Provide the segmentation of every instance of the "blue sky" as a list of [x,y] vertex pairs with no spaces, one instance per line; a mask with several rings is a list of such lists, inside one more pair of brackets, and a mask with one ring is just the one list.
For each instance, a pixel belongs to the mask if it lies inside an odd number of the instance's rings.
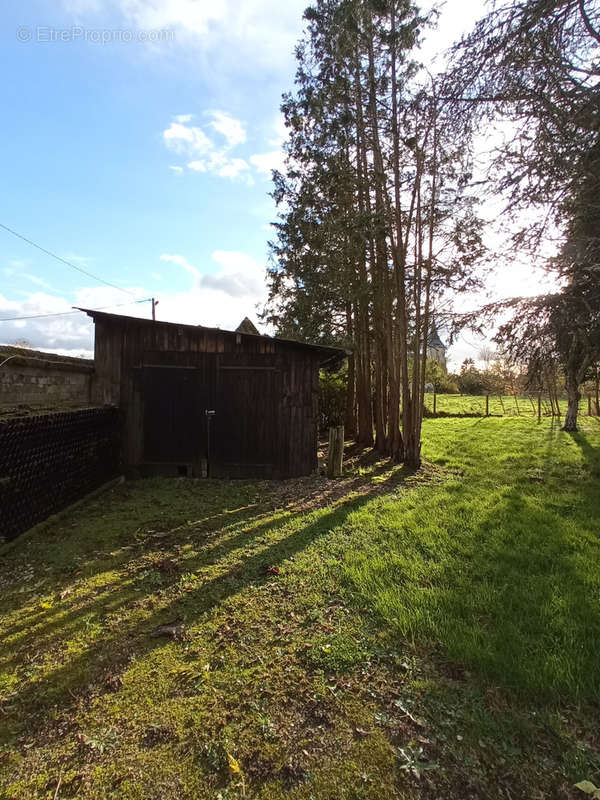
[[[130,293],[107,287],[50,258],[0,228],[0,318],[69,311],[73,305],[113,308],[121,313],[150,316],[150,304],[120,305],[131,300],[158,297],[158,318],[225,327],[236,326],[246,313],[256,319],[256,307],[266,299],[265,270],[275,208],[269,196],[271,169],[280,163],[284,130],[279,112],[281,93],[292,89],[295,66],[292,49],[302,32],[303,0],[11,0],[3,5],[0,58],[3,66],[2,101],[5,123],[0,129],[0,149],[5,188],[0,198],[0,222],[81,267]],[[36,348],[91,354],[94,330],[87,316],[77,315],[0,323],[0,343],[26,339]],[[437,31],[429,37],[424,57],[441,51],[485,10],[482,0],[448,0]],[[477,348],[464,342],[452,348],[451,361],[458,363]],[[505,272],[502,281],[514,291],[514,276]]]
[[[75,2],[10,4],[3,14],[1,59],[7,80],[2,87],[5,124],[0,131],[5,189],[0,200],[0,221],[83,268],[142,297],[159,296],[159,317],[227,327],[237,323],[263,299],[269,222],[275,217],[270,197],[270,169],[279,162],[283,130],[278,111],[281,93],[292,85],[294,71],[293,46],[300,33],[303,2],[196,2],[189,0],[143,2],[82,0]],[[100,285],[0,230],[0,313],[2,317],[66,310],[74,303],[100,306],[128,301],[128,295]],[[53,320],[0,324],[0,341],[27,338],[35,346],[90,349],[89,322],[57,317]],[[149,306],[121,307],[124,313],[149,314]],[[141,35],[163,40],[149,43],[137,41]],[[114,39],[102,45],[100,37]]]

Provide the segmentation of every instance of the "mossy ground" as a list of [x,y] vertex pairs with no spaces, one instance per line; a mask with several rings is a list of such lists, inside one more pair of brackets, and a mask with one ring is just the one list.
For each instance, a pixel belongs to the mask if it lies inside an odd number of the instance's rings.
[[[600,424],[589,418],[576,436],[524,419],[439,419],[426,421],[424,439],[425,470],[413,476],[368,456],[354,458],[342,483],[318,478],[279,483],[149,479],[119,486],[0,556],[0,798],[140,798],[314,798],[576,798],[575,780],[600,781]],[[157,624],[180,619],[184,635],[176,639],[151,637]]]

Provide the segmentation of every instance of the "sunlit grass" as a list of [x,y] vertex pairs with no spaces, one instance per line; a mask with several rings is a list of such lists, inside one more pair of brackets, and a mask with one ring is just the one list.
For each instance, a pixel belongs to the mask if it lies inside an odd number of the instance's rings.
[[[435,400],[436,414],[452,416],[485,416],[487,412],[490,416],[519,417],[533,419],[538,417],[538,396],[534,393],[520,396],[490,394],[486,402],[486,395],[437,394]],[[547,419],[552,417],[552,410],[550,402],[546,395],[542,395],[541,399],[540,410],[542,418]],[[434,407],[434,397],[432,393],[425,393],[425,405],[428,413],[432,415]],[[579,411],[582,416],[587,416],[589,408],[587,395],[580,400]],[[562,415],[566,413],[567,401],[564,397],[559,399],[559,410]],[[595,413],[595,405],[590,407]]]
[[501,425],[493,420],[463,421],[450,426],[443,420],[428,422],[425,456],[463,470],[460,480],[418,490],[418,496],[388,504],[374,512],[363,508],[352,517],[353,526],[367,534],[348,552],[344,574],[401,636],[423,642],[442,643],[450,658],[470,664],[487,676],[517,690],[594,697],[600,696],[600,462],[597,423],[574,437],[548,425],[542,428],[512,419]]
[[[499,797],[498,786],[506,784],[511,797],[533,797],[530,787],[549,783],[557,793],[537,796],[564,796],[566,782],[587,778],[600,783],[596,730],[600,672],[600,424],[584,419],[582,433],[569,436],[545,419],[426,419],[424,431],[425,470],[414,477],[373,458],[356,459],[348,486],[315,478],[288,484],[153,479],[124,484],[39,533],[21,540],[0,558],[0,796],[12,800],[53,797],[60,780],[59,798],[264,798],[421,798],[424,784],[412,769],[426,763],[434,797]],[[175,618],[183,623],[185,635],[176,640],[151,637],[154,627]],[[305,498],[313,495],[331,498],[322,508],[302,508]],[[238,760],[242,772],[231,774],[226,753]]]

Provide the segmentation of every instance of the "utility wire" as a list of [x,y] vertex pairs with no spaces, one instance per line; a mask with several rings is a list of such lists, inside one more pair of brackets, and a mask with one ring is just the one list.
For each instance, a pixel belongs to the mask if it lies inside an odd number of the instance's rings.
[[20,239],[60,262],[93,279],[99,282],[135,297],[134,293],[107,281],[91,273],[41,246],[35,242],[0,222],[0,227]]
[[[17,321],[43,318],[64,316],[81,313],[78,309],[70,312],[61,312],[24,316],[5,318],[0,318],[0,322]],[[131,301],[127,303],[115,304],[103,307],[92,309],[89,310],[93,311],[99,311],[111,308],[115,308],[138,303],[150,302],[152,298],[146,298],[141,300]]]

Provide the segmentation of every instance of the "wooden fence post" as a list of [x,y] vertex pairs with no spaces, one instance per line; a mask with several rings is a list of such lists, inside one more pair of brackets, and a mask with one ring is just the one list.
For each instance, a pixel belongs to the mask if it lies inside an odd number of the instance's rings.
[[542,422],[541,421],[542,407],[542,396],[540,392],[538,395],[538,413],[537,411],[538,419],[538,423]]
[[327,477],[332,478],[341,477],[342,473],[344,444],[344,425],[329,427],[329,442],[327,468]]
[[433,412],[434,416],[436,414],[437,402],[437,396],[435,388],[434,387],[433,398]]
[[592,416],[592,404],[591,395],[588,395],[588,416]]
[[487,418],[489,415],[489,394],[486,394],[486,407],[485,414]]

